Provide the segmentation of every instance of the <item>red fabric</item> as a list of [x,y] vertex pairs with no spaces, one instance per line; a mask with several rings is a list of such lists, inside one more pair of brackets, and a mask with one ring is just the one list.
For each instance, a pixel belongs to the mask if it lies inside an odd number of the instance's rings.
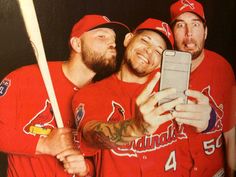
[[[89,153],[90,156],[96,154],[96,161],[98,165],[96,165],[97,174],[104,177],[127,177],[125,176],[134,177],[155,177],[164,176],[166,177],[175,175],[176,176],[189,176],[189,165],[190,160],[187,149],[183,155],[178,149],[178,141],[183,141],[187,138],[183,130],[179,131],[177,130],[176,125],[172,120],[160,126],[159,129],[151,136],[146,136],[130,143],[129,145],[123,146],[109,150],[105,149],[100,152],[96,148],[93,154],[91,152],[92,147],[90,147],[82,141],[81,144],[81,150],[85,153]],[[80,121],[79,128],[83,127],[86,123],[92,120],[96,120],[104,122],[111,121],[117,121],[129,119],[133,117],[133,111],[132,106],[136,97],[143,88],[143,85],[123,82],[117,79],[115,75],[111,76],[111,77],[82,89],[76,94],[73,100],[73,109],[77,115],[78,105],[84,105],[84,113]],[[180,163],[180,158],[183,162]]]
[[70,36],[70,38],[75,37],[80,37],[83,33],[95,28],[102,26],[106,27],[111,28],[118,31],[119,33],[119,30],[123,30],[127,33],[129,32],[129,28],[124,24],[119,22],[114,21],[110,21],[106,16],[96,15],[86,15],[78,21],[73,27]]
[[201,17],[201,18],[204,22],[206,21],[205,18],[203,6],[198,2],[195,0],[179,0],[171,5],[170,10],[171,18],[171,22],[173,22],[177,17],[186,12],[191,12]]
[[203,61],[197,69],[191,73],[190,84],[190,89],[198,90],[203,92],[204,94],[208,96],[211,106],[215,111],[217,115],[215,127],[210,131],[206,133],[198,134],[193,131],[188,127],[184,127],[188,129],[190,151],[194,161],[194,167],[192,171],[192,176],[196,177],[203,176],[214,176],[218,172],[220,173],[224,166],[225,157],[224,152],[224,146],[223,133],[231,129],[234,125],[230,119],[230,92],[235,81],[234,75],[231,67],[224,58],[217,54],[208,50],[205,50],[205,57]]
[[168,24],[162,21],[156,19],[150,18],[149,18],[146,20],[137,27],[134,31],[135,32],[140,30],[144,30],[148,29],[152,30],[157,31],[160,33],[161,33],[165,36],[166,42],[171,44],[171,48],[175,47],[174,46],[174,38],[171,30]]
[[[230,130],[234,125],[230,122],[229,100],[231,88],[235,81],[232,69],[224,58],[213,52],[205,50],[205,57],[203,61],[195,71],[191,73],[190,82],[190,89],[201,91],[208,96],[212,107],[217,112],[217,122],[212,130],[204,134],[198,133],[191,127],[185,125],[180,127],[177,132],[176,124],[170,121],[160,127],[154,135],[150,137],[148,136],[141,138],[125,146],[110,150],[93,151],[94,155],[98,151],[96,155],[99,166],[96,166],[98,172],[102,177],[111,176],[115,177],[122,176],[132,176],[136,177],[141,176],[186,176],[197,177],[202,176],[206,177],[224,173],[224,160],[225,160],[223,148],[223,132]],[[132,118],[133,114],[132,106],[136,96],[143,87],[137,84],[121,82],[114,76],[83,89],[74,97],[73,108],[76,115],[76,109],[80,104],[84,105],[84,113],[79,126],[82,127],[90,120],[97,120],[105,122],[111,120],[123,120]],[[84,144],[83,149],[85,153],[88,150],[94,149]],[[174,172],[172,167],[176,167]],[[121,112],[125,113],[122,116]]]
[[[30,131],[30,127],[40,123],[45,128],[51,129],[56,126],[54,118],[52,113],[50,104],[42,78],[37,65],[32,65],[30,66],[23,67],[11,73],[2,80],[1,87],[4,81],[10,81],[9,85],[3,89],[4,94],[1,94],[0,99],[0,128],[1,132],[0,141],[0,150],[8,153],[8,177],[40,177],[71,176],[64,172],[63,165],[54,157],[43,155],[34,155],[39,136]],[[62,72],[62,68],[61,62],[50,62],[49,66],[59,106],[65,127],[72,127],[74,123],[73,113],[71,109],[71,100],[72,96],[75,92],[74,87],[65,77]]]

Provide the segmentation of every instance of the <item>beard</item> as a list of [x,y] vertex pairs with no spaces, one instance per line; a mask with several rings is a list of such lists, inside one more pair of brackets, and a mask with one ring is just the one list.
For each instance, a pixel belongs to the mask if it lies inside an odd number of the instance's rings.
[[201,54],[203,51],[205,43],[205,42],[204,38],[201,42],[200,41],[198,46],[196,41],[192,39],[193,40],[187,41],[185,41],[181,44],[184,46],[186,45],[184,44],[191,42],[195,44],[196,44],[196,49],[194,50],[189,50],[184,48],[183,50],[181,47],[177,46],[175,46],[176,49],[184,52],[188,52],[191,53],[192,57],[192,60],[194,60],[198,58]]
[[192,60],[194,60],[199,57],[202,52],[203,49],[199,50],[198,50],[194,52],[191,52],[192,58]]
[[151,73],[146,70],[140,65],[137,65],[137,67],[133,61],[132,63],[132,58],[131,60],[127,52],[125,52],[124,59],[124,64],[126,64],[129,70],[137,76],[139,77],[143,77],[149,74],[149,73]]
[[92,50],[88,47],[86,45],[82,45],[82,58],[85,65],[94,72],[97,73],[109,72],[110,73],[115,70],[116,66],[116,55],[112,55],[106,56],[107,52],[97,52]]

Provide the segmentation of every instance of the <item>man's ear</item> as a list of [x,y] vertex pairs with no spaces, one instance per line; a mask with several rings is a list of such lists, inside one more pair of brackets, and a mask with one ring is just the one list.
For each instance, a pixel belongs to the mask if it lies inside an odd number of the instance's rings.
[[81,51],[81,42],[80,38],[74,37],[73,36],[70,40],[70,44],[72,49],[78,53],[82,52]]
[[207,26],[205,28],[204,37],[205,41],[207,38],[208,30]]
[[123,43],[124,47],[127,47],[134,35],[132,34],[134,33],[127,33],[125,36],[124,42]]

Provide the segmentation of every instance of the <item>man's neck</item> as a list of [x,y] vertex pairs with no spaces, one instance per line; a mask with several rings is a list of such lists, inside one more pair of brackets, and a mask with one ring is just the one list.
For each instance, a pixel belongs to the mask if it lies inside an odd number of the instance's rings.
[[82,61],[82,59],[77,58],[75,59],[70,59],[64,62],[62,66],[62,69],[64,74],[68,80],[69,80],[75,85],[79,88],[81,88],[86,85],[90,83],[91,83],[93,76],[94,78],[95,73],[86,66]]
[[147,76],[140,77],[142,76],[138,76],[132,72],[133,71],[129,69],[127,65],[123,64],[121,67],[121,68],[117,74],[118,79],[119,79],[125,82],[136,83],[142,84],[146,82],[148,78],[148,74]]
[[192,60],[191,72],[192,72],[201,64],[203,60],[205,55],[204,54],[204,49],[201,54],[196,58]]

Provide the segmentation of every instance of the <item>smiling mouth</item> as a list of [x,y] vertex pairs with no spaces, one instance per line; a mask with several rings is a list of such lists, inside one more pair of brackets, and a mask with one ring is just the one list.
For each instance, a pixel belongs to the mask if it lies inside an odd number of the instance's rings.
[[149,60],[147,58],[140,54],[137,54],[138,58],[144,63],[148,64],[149,62]]

